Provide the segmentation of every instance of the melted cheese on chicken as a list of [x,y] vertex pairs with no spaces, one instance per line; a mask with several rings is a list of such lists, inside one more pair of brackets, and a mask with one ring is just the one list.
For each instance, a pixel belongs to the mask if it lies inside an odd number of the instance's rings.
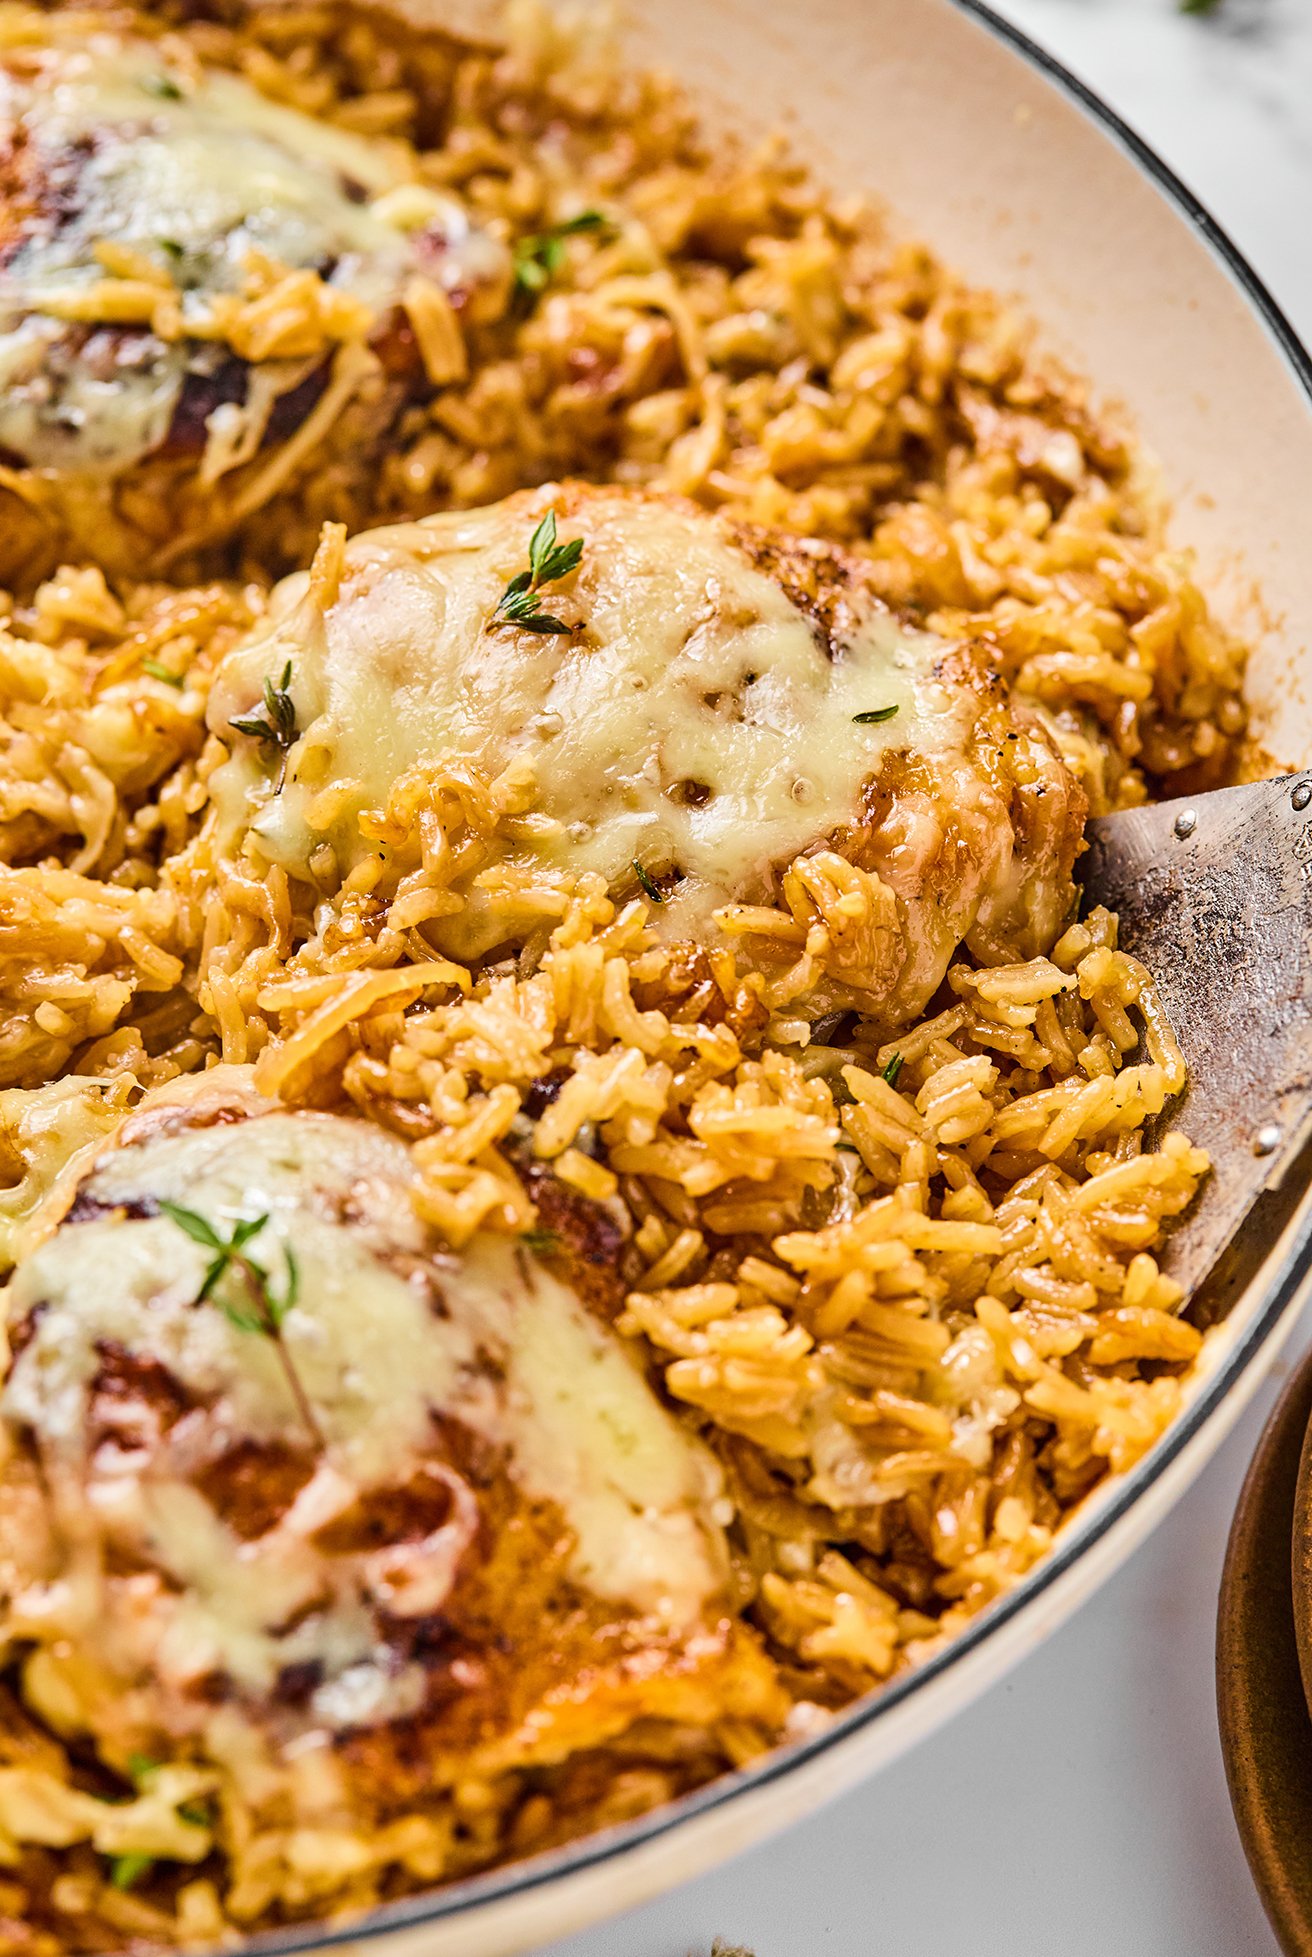
[[[410,187],[393,151],[268,99],[232,73],[182,70],[153,45],[98,33],[81,44],[59,43],[37,61],[23,48],[0,71],[0,110],[12,131],[27,192],[0,227],[9,232],[0,260],[0,446],[38,468],[117,473],[160,446],[168,436],[187,375],[213,374],[224,355],[203,322],[212,295],[239,291],[252,251],[289,268],[310,268],[381,316],[396,301],[419,262],[406,228],[419,210],[430,235],[422,270],[452,291],[504,272],[504,250],[470,228],[458,201]],[[184,331],[168,344],[144,329],[114,329],[115,312],[91,308],[87,328],[68,322],[68,302],[106,278],[105,246],[136,255],[145,273],[180,288]]]
[[[366,533],[349,544],[341,593],[325,612],[300,575],[278,589],[273,629],[230,656],[212,696],[210,723],[223,736],[288,660],[300,734],[281,793],[273,794],[259,752],[246,743],[212,784],[229,834],[247,829],[264,856],[298,874],[325,840],[345,873],[366,849],[357,822],[362,811],[383,807],[394,784],[414,764],[461,756],[492,775],[516,765],[532,772],[543,818],[515,856],[551,871],[598,872],[610,883],[634,888],[635,862],[654,880],[677,870],[662,922],[674,929],[707,925],[716,905],[767,891],[771,869],[857,816],[863,786],[893,749],[959,750],[968,734],[974,701],[936,679],[943,641],[909,627],[872,601],[843,622],[834,644],[725,530],[688,506],[601,490],[514,498],[493,508]],[[579,570],[540,599],[572,628],[569,634],[538,634],[497,623],[497,600],[527,563],[530,534],[553,501],[562,505],[560,536],[585,539]],[[445,947],[467,954],[487,949],[499,926],[474,901],[440,933]]]
[[[268,626],[228,655],[209,699],[209,724],[233,751],[211,779],[216,854],[247,854],[258,874],[273,863],[327,894],[378,847],[380,812],[410,770],[499,778],[509,818],[465,855],[468,867],[422,915],[425,935],[438,950],[469,959],[524,940],[564,906],[549,893],[591,871],[622,896],[661,885],[652,921],[662,936],[706,942],[725,928],[753,929],[726,908],[778,905],[788,871],[809,856],[816,898],[800,897],[763,955],[794,959],[804,944],[817,973],[808,998],[905,1016],[925,1005],[963,938],[984,957],[1035,955],[1073,904],[1072,863],[1080,842],[1084,802],[1042,724],[1011,706],[983,648],[948,643],[895,617],[872,593],[867,566],[827,546],[735,526],[669,498],[573,484],[516,496],[494,507],[366,533],[277,589]],[[552,509],[561,540],[582,542],[581,562],[532,598],[557,631],[506,623],[498,603],[525,573],[534,528]],[[284,771],[260,731],[284,674],[295,724]],[[381,895],[400,872],[385,849],[367,887]]]
[[[406,1627],[460,1619],[460,1599],[508,1527],[562,1536],[562,1575],[604,1620],[618,1612],[658,1641],[680,1640],[715,1610],[727,1578],[718,1472],[711,1458],[660,1405],[613,1333],[589,1316],[569,1287],[505,1239],[479,1238],[458,1260],[435,1252],[410,1203],[412,1175],[405,1146],[367,1123],[335,1116],[271,1111],[247,1092],[215,1096],[135,1115],[83,1180],[67,1220],[17,1268],[7,1298],[16,1354],[0,1402],[5,1424],[35,1450],[51,1500],[50,1564],[12,1605],[10,1630],[94,1640],[99,1664],[124,1681],[144,1680],[149,1717],[178,1734],[205,1720],[209,1682],[263,1705],[292,1677],[313,1683],[300,1723],[345,1730],[413,1715],[424,1701],[427,1673]],[[280,1323],[261,1329],[259,1293],[231,1269],[206,1293],[214,1246],[242,1221],[260,1219],[244,1245]]]

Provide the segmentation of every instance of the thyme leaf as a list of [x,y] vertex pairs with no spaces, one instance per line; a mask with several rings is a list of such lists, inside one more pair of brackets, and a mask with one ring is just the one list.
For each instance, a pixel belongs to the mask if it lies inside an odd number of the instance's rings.
[[287,1314],[296,1304],[299,1296],[300,1278],[299,1265],[289,1243],[284,1248],[285,1281],[281,1294],[269,1293],[268,1300],[269,1313],[276,1330],[280,1330]]
[[151,658],[143,658],[140,662],[141,670],[150,677],[180,690],[184,684],[184,675],[174,671],[159,661]]
[[288,659],[277,685],[267,675],[263,684],[263,711],[230,719],[229,725],[236,731],[256,739],[276,752],[281,759],[273,793],[280,793],[284,784],[289,754],[298,737],[295,708],[288,691],[293,662]]
[[513,296],[520,310],[530,309],[537,298],[560,270],[565,260],[565,240],[572,236],[603,231],[609,227],[609,220],[599,211],[590,208],[539,233],[527,235],[516,241],[512,254],[514,288]]
[[226,1319],[238,1330],[251,1333],[263,1333],[267,1329],[264,1320],[259,1314],[231,1304],[224,1304],[222,1308]]
[[664,895],[640,862],[634,858],[632,865],[636,877],[646,897],[652,902],[662,906],[666,901]]
[[208,1220],[197,1213],[167,1201],[161,1201],[159,1205],[161,1213],[165,1215],[194,1240],[209,1248],[220,1251],[224,1249],[223,1241]]
[[527,590],[534,590],[543,584],[559,580],[575,568],[581,559],[583,547],[582,539],[574,539],[562,545],[555,542],[556,528],[555,514],[552,510],[538,527],[530,541],[530,578]]
[[574,570],[581,560],[584,544],[581,538],[558,544],[556,512],[550,509],[535,529],[529,543],[529,568],[516,574],[509,582],[492,615],[492,625],[506,624],[544,635],[570,635],[574,628],[553,614],[542,609],[537,595],[543,585],[556,582]]
[[183,91],[176,81],[164,74],[141,77],[140,85],[144,92],[163,100],[178,101],[183,100]]
[[135,1851],[112,1857],[110,1865],[110,1881],[115,1890],[128,1891],[154,1866],[155,1857]]
[[896,704],[888,706],[864,711],[853,716],[853,724],[862,725],[870,725],[882,723],[897,715],[900,707]]
[[497,606],[496,622],[510,624],[529,631],[544,635],[570,635],[573,629],[561,619],[540,609],[531,592],[523,591],[516,593],[507,593]]
[[892,1056],[882,1072],[882,1078],[891,1087],[895,1087],[904,1063],[904,1056],[899,1052],[895,1052]]

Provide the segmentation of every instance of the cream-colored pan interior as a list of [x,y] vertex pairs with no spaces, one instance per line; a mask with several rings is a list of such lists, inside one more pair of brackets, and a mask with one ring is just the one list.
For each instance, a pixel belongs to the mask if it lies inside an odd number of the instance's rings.
[[978,21],[945,0],[784,0],[770,8],[749,0],[664,0],[634,9],[633,38],[642,57],[673,69],[704,96],[714,119],[756,129],[783,126],[833,184],[877,192],[902,230],[931,241],[950,263],[996,290],[1017,293],[1042,323],[1049,342],[1094,379],[1101,397],[1127,402],[1148,447],[1159,457],[1180,543],[1194,545],[1224,614],[1258,644],[1249,690],[1267,746],[1292,766],[1312,759],[1312,551],[1306,542],[1306,514],[1312,507],[1312,409],[1275,340],[1212,247],[1136,160]]

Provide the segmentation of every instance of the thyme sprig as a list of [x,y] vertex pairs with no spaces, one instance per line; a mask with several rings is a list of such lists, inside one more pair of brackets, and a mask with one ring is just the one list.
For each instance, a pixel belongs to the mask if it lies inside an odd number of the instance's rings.
[[537,595],[544,585],[555,582],[572,572],[581,560],[584,546],[582,538],[562,544],[557,543],[557,524],[554,510],[550,510],[534,530],[529,545],[529,568],[517,574],[507,586],[492,615],[492,624],[509,624],[524,630],[546,635],[569,635],[575,629],[558,617],[541,609]]
[[295,709],[288,690],[292,672],[292,662],[289,658],[277,684],[267,675],[263,684],[263,712],[230,719],[229,724],[234,730],[249,736],[272,748],[281,758],[274,788],[274,794],[280,793],[284,784],[290,751],[298,736]]
[[598,210],[588,209],[539,233],[528,235],[517,240],[513,248],[514,297],[521,310],[529,308],[562,267],[565,259],[565,241],[572,236],[598,232],[608,228],[610,221]]
[[[269,1270],[250,1256],[246,1247],[269,1224],[269,1214],[235,1220],[226,1239],[203,1215],[173,1203],[161,1200],[159,1210],[192,1239],[213,1253],[194,1302],[199,1305],[213,1298],[236,1329],[269,1337],[274,1343],[300,1417],[316,1443],[323,1441],[314,1414],[282,1336],[283,1322],[299,1296],[299,1268],[291,1245],[283,1246],[284,1274],[282,1289],[276,1289]],[[215,1297],[222,1284],[227,1296]]]

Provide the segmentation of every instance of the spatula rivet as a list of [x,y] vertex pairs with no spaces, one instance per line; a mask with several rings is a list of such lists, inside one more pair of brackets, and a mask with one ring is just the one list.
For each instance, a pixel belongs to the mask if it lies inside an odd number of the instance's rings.
[[1282,1138],[1281,1129],[1275,1125],[1267,1125],[1259,1131],[1254,1142],[1254,1153],[1259,1156],[1265,1156],[1274,1152],[1279,1146]]
[[1294,790],[1291,798],[1294,811],[1303,812],[1312,802],[1312,785],[1307,782],[1302,782]]
[[1191,809],[1186,809],[1179,814],[1174,823],[1175,834],[1182,839],[1188,838],[1195,831],[1197,824],[1197,813]]

